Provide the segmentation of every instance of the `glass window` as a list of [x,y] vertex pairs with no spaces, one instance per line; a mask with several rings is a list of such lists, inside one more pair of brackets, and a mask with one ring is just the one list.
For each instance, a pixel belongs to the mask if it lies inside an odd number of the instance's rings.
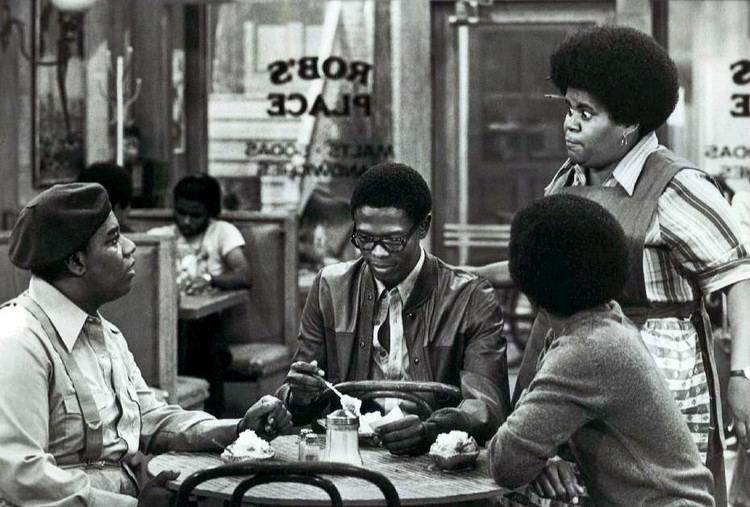
[[668,48],[679,69],[681,86],[678,106],[668,121],[669,143],[676,153],[693,161],[710,173],[731,178],[750,178],[750,53],[750,0],[727,0],[720,2],[708,0],[670,0],[668,6]]

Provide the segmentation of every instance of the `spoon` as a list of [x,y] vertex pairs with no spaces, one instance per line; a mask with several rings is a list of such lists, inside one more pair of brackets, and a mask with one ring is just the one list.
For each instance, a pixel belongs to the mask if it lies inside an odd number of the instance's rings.
[[319,375],[315,375],[315,377],[319,379],[324,385],[332,391],[341,399],[342,399],[344,395],[330,382],[325,379]]
[[235,456],[235,453],[227,446],[223,445],[214,438],[211,438],[211,442],[213,443],[227,452],[233,456]]

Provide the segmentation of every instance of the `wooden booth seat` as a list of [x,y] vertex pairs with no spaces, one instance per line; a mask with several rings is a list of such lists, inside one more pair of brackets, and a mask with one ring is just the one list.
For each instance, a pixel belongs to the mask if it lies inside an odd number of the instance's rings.
[[[222,214],[220,218],[236,225],[246,241],[244,252],[250,268],[252,284],[248,303],[222,311],[223,333],[232,357],[224,386],[225,416],[242,415],[245,409],[262,395],[271,393],[281,384],[289,366],[290,351],[295,347],[298,322],[297,265],[297,226],[295,216],[284,213],[266,213],[246,211],[230,211]],[[129,214],[129,223],[133,229],[144,232],[155,227],[174,223],[172,209],[135,209]]]
[[[190,410],[203,410],[206,401],[209,396],[209,383],[204,379],[190,376],[178,375],[176,382],[176,387],[178,395],[178,404],[183,408]],[[163,390],[152,387],[155,396],[164,401],[169,402],[169,393]]]
[[[201,392],[207,390],[200,382],[178,381],[176,368],[177,354],[177,297],[174,268],[175,249],[173,240],[142,234],[130,234],[129,238],[136,243],[136,273],[131,291],[125,296],[102,307],[100,311],[103,316],[114,323],[122,331],[131,352],[146,382],[169,403],[177,403],[187,408],[199,408],[208,395]],[[10,233],[4,230],[0,235],[0,300],[5,301],[13,298],[28,288],[30,272],[13,267],[8,258],[8,242]]]
[[240,415],[256,400],[265,394],[273,393],[284,381],[290,365],[290,349],[287,345],[268,343],[246,343],[230,345],[231,362],[226,371],[224,387],[225,405],[224,410],[226,414]]

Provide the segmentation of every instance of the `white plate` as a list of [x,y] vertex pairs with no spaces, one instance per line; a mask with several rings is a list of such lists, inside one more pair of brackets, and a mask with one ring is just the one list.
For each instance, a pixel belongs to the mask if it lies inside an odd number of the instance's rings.
[[224,451],[221,455],[222,462],[223,461],[230,463],[260,461],[270,459],[275,456],[275,450],[272,449],[270,454],[265,454],[261,456],[234,456]]

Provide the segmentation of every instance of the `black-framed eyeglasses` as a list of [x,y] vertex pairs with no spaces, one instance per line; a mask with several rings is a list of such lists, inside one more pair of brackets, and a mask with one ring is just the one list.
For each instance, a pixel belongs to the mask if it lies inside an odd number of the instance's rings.
[[410,239],[421,224],[421,221],[413,225],[406,235],[402,236],[372,236],[363,234],[355,229],[350,238],[353,245],[361,251],[372,251],[379,244],[389,253],[399,253],[403,251]]

